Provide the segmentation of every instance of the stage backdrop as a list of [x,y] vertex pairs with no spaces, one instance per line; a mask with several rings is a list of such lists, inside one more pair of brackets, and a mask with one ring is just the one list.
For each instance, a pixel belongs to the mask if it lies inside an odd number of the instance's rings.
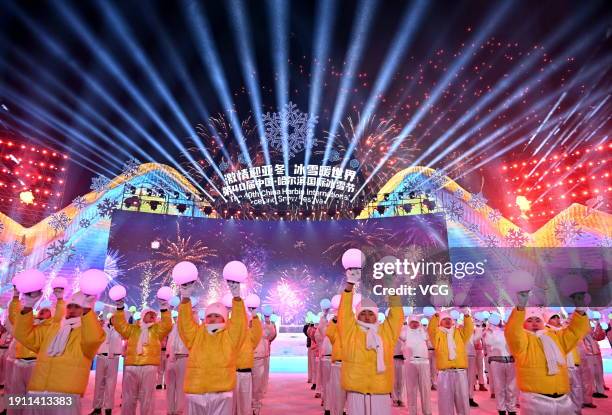
[[171,285],[171,270],[176,263],[185,260],[195,263],[199,267],[198,307],[203,308],[207,303],[220,299],[227,291],[221,273],[224,265],[231,260],[241,260],[249,269],[249,279],[245,287],[245,292],[255,292],[262,298],[262,304],[272,305],[284,324],[301,324],[308,311],[318,312],[320,300],[341,292],[344,275],[340,256],[350,247],[358,247],[374,257],[392,253],[399,257],[421,256],[427,251],[427,256],[448,257],[446,222],[442,215],[435,214],[361,220],[315,221],[244,221],[196,218],[116,210],[113,215],[108,249],[116,252],[117,258],[126,272],[117,282],[128,287],[128,304],[139,308],[145,304],[154,305],[156,291],[161,285]]

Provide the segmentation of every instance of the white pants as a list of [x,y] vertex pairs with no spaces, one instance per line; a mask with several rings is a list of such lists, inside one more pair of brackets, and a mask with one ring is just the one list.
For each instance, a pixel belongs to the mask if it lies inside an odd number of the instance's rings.
[[485,377],[484,362],[484,351],[482,350],[476,350],[476,364],[478,380],[479,385],[485,385],[486,383]]
[[[27,360],[15,359],[11,375],[10,388],[10,392],[6,392],[9,393],[19,395],[25,395],[27,394],[29,382],[34,368],[36,364],[36,360]],[[8,409],[8,413],[12,415],[18,415],[26,413],[25,409]]]
[[583,399],[583,389],[582,382],[579,369],[578,367],[568,367],[568,372],[570,383],[571,392],[570,393],[570,398],[574,405],[576,414],[580,414],[582,409]]
[[405,361],[404,370],[406,383],[407,397],[407,405],[409,415],[417,415],[417,391],[420,398],[422,411],[423,415],[432,415],[431,404],[431,376],[430,372],[429,361],[424,359]]
[[232,409],[233,415],[248,415],[252,414],[252,376],[251,372],[236,372],[236,384],[233,392]]
[[216,393],[194,394],[186,394],[186,415],[230,415],[232,412],[232,392],[218,392]]
[[490,377],[495,380],[493,386],[498,411],[516,412],[516,407],[518,395],[518,391],[516,381],[516,375],[514,363],[510,362],[504,362],[490,361],[490,368],[491,372]]
[[488,360],[487,356],[484,357],[485,371],[485,375],[487,378],[491,391],[494,391],[494,381],[492,377],[492,371],[490,367],[490,364]]
[[43,396],[58,395],[71,398],[73,403],[71,406],[46,406],[30,407],[24,410],[24,415],[81,415],[81,397],[77,394],[70,394],[54,392],[30,392],[27,394],[34,397],[37,396]]
[[521,392],[520,396],[521,412],[522,415],[574,415],[574,406],[568,394],[558,398],[553,398],[542,395],[541,394]]
[[[331,358],[325,356],[320,358],[319,371],[319,381],[317,384],[317,389],[321,391],[321,396],[324,408],[324,410],[330,410],[331,408],[327,394],[327,390],[330,376],[331,368]],[[318,386],[320,381],[320,387]]]
[[269,381],[270,361],[270,356],[267,356],[264,360],[265,372],[264,370],[265,375],[264,384],[264,395],[267,391]]
[[404,381],[404,360],[394,358],[394,385],[392,395],[392,400],[397,401],[406,402],[406,397]]
[[320,380],[321,372],[321,367],[320,369],[321,362],[320,358],[317,356],[315,356],[314,361],[314,382],[316,385],[316,392],[319,393],[321,392],[321,378]]
[[265,358],[255,358],[252,373],[252,411],[258,414],[261,408],[262,404],[262,400],[265,393],[265,382],[266,378],[265,373],[266,368],[265,365]]
[[435,350],[428,350],[429,359],[430,365],[431,383],[432,387],[437,385],[437,378],[438,372],[436,364],[435,354]]
[[439,414],[450,415],[455,414],[455,410],[458,415],[465,415],[469,414],[468,385],[467,373],[465,369],[447,369],[438,372],[438,410]]
[[122,409],[121,413],[124,415],[135,415],[136,411],[137,403],[140,402],[140,415],[149,415],[153,413],[155,407],[154,402],[154,396],[158,366],[153,365],[137,366],[124,366],[122,385]]
[[157,367],[157,385],[165,385],[165,377],[164,379],[166,364],[166,351],[161,351],[160,361],[160,365],[158,366]]
[[185,400],[184,385],[186,366],[188,358],[187,356],[176,356],[173,358],[168,358],[166,361],[166,372],[165,381],[167,385],[167,410],[169,414],[179,414],[183,413],[185,405]]
[[119,356],[108,356],[98,355],[96,359],[96,366],[95,381],[93,401],[93,408],[104,409],[114,409],[114,395],[116,387],[119,363]]
[[342,362],[334,362],[331,367],[331,371],[330,380],[328,386],[330,406],[331,415],[342,415],[344,411],[344,407],[346,402],[347,396],[346,391],[342,388],[341,383],[341,370]]
[[[587,355],[586,363],[589,365],[591,370],[594,384],[594,391],[598,393],[605,393],[602,365],[602,355]],[[583,365],[586,362],[582,362]]]
[[391,415],[391,398],[389,394],[381,394],[367,395],[355,392],[347,392],[347,411],[348,415]]
[[591,366],[588,362],[587,356],[581,354],[581,363],[579,369],[582,387],[583,397],[583,404],[593,403],[593,399],[592,395],[594,390],[594,378],[593,371]]
[[7,356],[4,363],[5,377],[5,381],[4,394],[2,399],[3,401],[3,409],[8,407],[7,395],[13,393],[12,388],[12,375],[14,367],[14,358]]
[[315,377],[315,353],[312,348],[308,348],[307,359],[308,357],[308,383],[314,383],[316,382]]
[[474,390],[477,383],[477,371],[476,356],[468,356],[468,366],[467,373],[468,379],[469,397],[471,400],[474,396]]

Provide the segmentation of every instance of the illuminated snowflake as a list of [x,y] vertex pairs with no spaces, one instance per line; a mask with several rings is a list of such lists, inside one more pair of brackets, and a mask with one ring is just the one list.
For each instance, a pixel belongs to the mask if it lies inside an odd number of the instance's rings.
[[88,219],[84,219],[86,218],[79,220],[79,227],[84,229],[89,227],[91,225],[91,221]]
[[248,164],[247,163],[247,160],[244,154],[239,154],[237,159],[239,164],[244,165]]
[[495,223],[499,222],[500,221],[502,217],[501,212],[497,209],[492,209],[488,214],[488,216],[489,220]]
[[459,222],[463,217],[464,213],[464,209],[463,205],[455,201],[450,201],[444,208],[445,214],[447,219],[452,221]]
[[558,241],[564,245],[568,245],[576,239],[582,236],[583,232],[577,222],[569,220],[561,220],[555,228],[555,236]]
[[462,200],[464,199],[465,194],[464,190],[460,188],[457,188],[453,194],[455,198]]
[[478,233],[479,231],[479,226],[477,224],[473,223],[472,223],[467,226],[467,230],[473,233]]
[[53,265],[58,264],[66,262],[70,260],[74,257],[75,253],[75,248],[70,244],[68,240],[61,239],[54,242],[47,247],[47,260],[48,258]]
[[219,169],[224,172],[228,170],[230,166],[229,162],[225,161],[227,160],[222,160],[219,165]]
[[0,234],[4,229],[4,223],[0,222]]
[[271,147],[279,151],[283,151],[283,147],[284,135],[283,128],[286,127],[286,143],[290,159],[298,153],[304,150],[307,136],[312,133],[317,122],[318,117],[309,115],[298,110],[297,106],[290,101],[282,108],[280,112],[271,113],[269,112],[263,115],[266,137]]
[[49,226],[56,232],[64,230],[68,227],[70,220],[67,215],[63,212],[58,212],[60,213],[53,214],[50,219],[49,222]]
[[86,207],[87,206],[86,201],[84,196],[79,196],[72,200],[72,202],[73,206],[77,209],[80,210]]
[[355,169],[359,168],[360,164],[359,160],[355,159],[351,159],[353,160],[350,160],[349,165],[351,168]]
[[443,187],[448,183],[448,179],[445,174],[437,170],[433,172],[429,178],[429,180],[437,190]]
[[470,206],[474,209],[481,209],[486,206],[487,200],[483,195],[482,192],[480,192],[476,194],[473,194],[471,200],[468,202]]
[[500,242],[498,238],[494,235],[485,235],[484,240],[485,246],[490,248],[494,247],[498,247]]
[[515,229],[517,230],[510,229],[505,237],[505,241],[509,247],[523,247],[529,241],[529,237],[520,229]]
[[12,264],[18,264],[22,263],[25,259],[25,245],[17,241],[9,241],[0,243],[0,257],[6,261]]
[[98,212],[101,217],[106,218],[110,218],[112,214],[113,210],[117,209],[117,202],[111,199],[107,198],[104,198],[101,203],[97,205]]
[[405,192],[427,193],[431,190],[432,186],[430,181],[420,175],[411,175],[404,179],[403,186]]
[[139,169],[141,165],[141,163],[138,159],[134,158],[131,158],[125,162],[122,167],[122,174],[128,178],[135,176],[138,172]]
[[92,179],[91,186],[90,184],[90,189],[96,192],[101,192],[105,190],[110,183],[110,179],[102,175],[98,175]]
[[333,163],[339,161],[341,157],[340,152],[337,150],[334,149],[330,151],[329,161]]

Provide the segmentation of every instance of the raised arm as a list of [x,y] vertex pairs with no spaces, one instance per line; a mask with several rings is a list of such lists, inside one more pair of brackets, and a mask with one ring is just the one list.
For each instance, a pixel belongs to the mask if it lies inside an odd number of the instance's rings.
[[464,318],[464,325],[459,330],[463,339],[465,343],[469,342],[469,341],[471,337],[474,332],[474,325],[472,317],[469,315],[465,315]]
[[[353,297],[353,290],[351,285],[350,290],[345,289],[341,295],[341,299],[338,314],[338,327],[339,333],[341,338],[348,338],[349,333],[353,331],[356,325],[355,319],[353,315],[352,307]],[[347,284],[347,288],[349,288],[350,284]]]
[[331,343],[334,344],[334,343],[337,339],[338,335],[338,330],[337,325],[333,320],[329,322],[326,332],[326,336],[329,338]]
[[253,348],[256,348],[260,341],[263,335],[263,329],[261,324],[261,320],[255,315],[252,319],[251,326],[249,330],[249,335],[251,339],[251,343],[253,346]]
[[427,330],[428,332],[429,338],[432,344],[435,345],[438,336],[440,331],[439,328],[439,315],[436,313],[431,319],[429,322]]
[[81,348],[84,355],[91,359],[94,358],[100,346],[104,341],[106,337],[105,333],[100,322],[93,311],[87,311],[81,318]]
[[116,331],[121,335],[123,339],[128,340],[133,333],[135,329],[134,325],[127,322],[125,317],[125,313],[123,309],[117,309],[114,315],[114,326]]
[[178,318],[177,320],[179,336],[187,348],[191,349],[196,336],[197,331],[199,327],[197,323],[194,320],[192,313],[192,306],[191,301],[188,300],[184,302],[181,302],[178,308]]
[[509,318],[504,331],[505,336],[510,352],[514,355],[523,353],[527,349],[528,339],[527,334],[523,327],[526,312],[525,309],[514,308]]
[[66,306],[64,300],[59,298],[56,302],[55,311],[53,318],[53,322],[59,323],[61,322],[65,315],[65,310]]
[[574,312],[570,320],[570,324],[565,328],[556,332],[555,332],[559,339],[564,349],[565,353],[569,353],[577,344],[582,339],[587,335],[591,328],[590,327],[589,320],[586,314],[581,314]]
[[171,314],[169,310],[161,310],[161,321],[153,327],[157,334],[160,340],[167,336],[172,329],[173,322],[172,324]]
[[237,348],[244,342],[247,334],[247,323],[246,312],[243,300],[239,297],[234,297],[232,301],[232,311],[230,319],[230,323],[228,329],[231,340],[234,347]]
[[37,353],[38,353],[43,340],[46,327],[44,326],[34,326],[34,319],[32,309],[29,309],[24,312],[18,312],[14,315],[15,319],[14,330],[14,338],[25,347]]
[[382,329],[383,333],[390,335],[394,344],[398,340],[403,323],[404,319],[404,314],[402,304],[399,296],[395,295],[388,298],[390,309],[389,314],[382,325]]

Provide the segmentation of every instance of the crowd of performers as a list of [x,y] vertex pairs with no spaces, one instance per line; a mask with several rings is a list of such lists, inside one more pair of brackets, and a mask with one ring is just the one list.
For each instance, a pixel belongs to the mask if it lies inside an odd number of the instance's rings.
[[[438,414],[466,414],[475,406],[474,389],[490,390],[500,414],[535,414],[579,414],[583,407],[595,407],[592,397],[605,398],[602,359],[597,342],[607,335],[598,323],[593,330],[584,306],[584,291],[571,294],[576,309],[568,318],[549,309],[527,307],[529,290],[517,293],[517,304],[505,323],[500,315],[491,314],[486,321],[475,321],[468,307],[461,307],[462,324],[446,309],[439,309],[425,324],[421,316],[405,315],[399,296],[390,296],[388,316],[380,323],[377,304],[365,296],[356,301],[355,286],[361,279],[361,261],[346,260],[345,265],[346,283],[340,295],[322,305],[323,316],[318,323],[303,328],[308,338],[308,378],[325,414],[390,415],[392,406],[406,406],[408,414],[432,414],[431,390],[438,390]],[[78,292],[64,300],[64,288],[54,288],[55,308],[40,308],[34,316],[33,308],[40,302],[42,291],[14,291],[0,340],[1,376],[6,394],[37,396],[70,396],[75,403],[70,407],[48,407],[8,408],[9,413],[42,414],[81,414],[81,399],[87,387],[92,363],[96,359],[95,387],[92,414],[112,413],[120,356],[124,356],[121,402],[121,414],[151,414],[160,407],[155,401],[155,389],[166,387],[167,414],[259,414],[268,381],[270,346],[277,332],[268,312],[261,321],[257,314],[258,300],[241,299],[240,278],[225,277],[232,297],[231,306],[220,301],[207,305],[202,321],[192,307],[194,279],[176,278],[181,300],[174,311],[166,299],[159,298],[159,312],[146,308],[137,322],[125,309],[123,297],[115,300],[116,311],[102,319],[93,311],[97,296]]]

